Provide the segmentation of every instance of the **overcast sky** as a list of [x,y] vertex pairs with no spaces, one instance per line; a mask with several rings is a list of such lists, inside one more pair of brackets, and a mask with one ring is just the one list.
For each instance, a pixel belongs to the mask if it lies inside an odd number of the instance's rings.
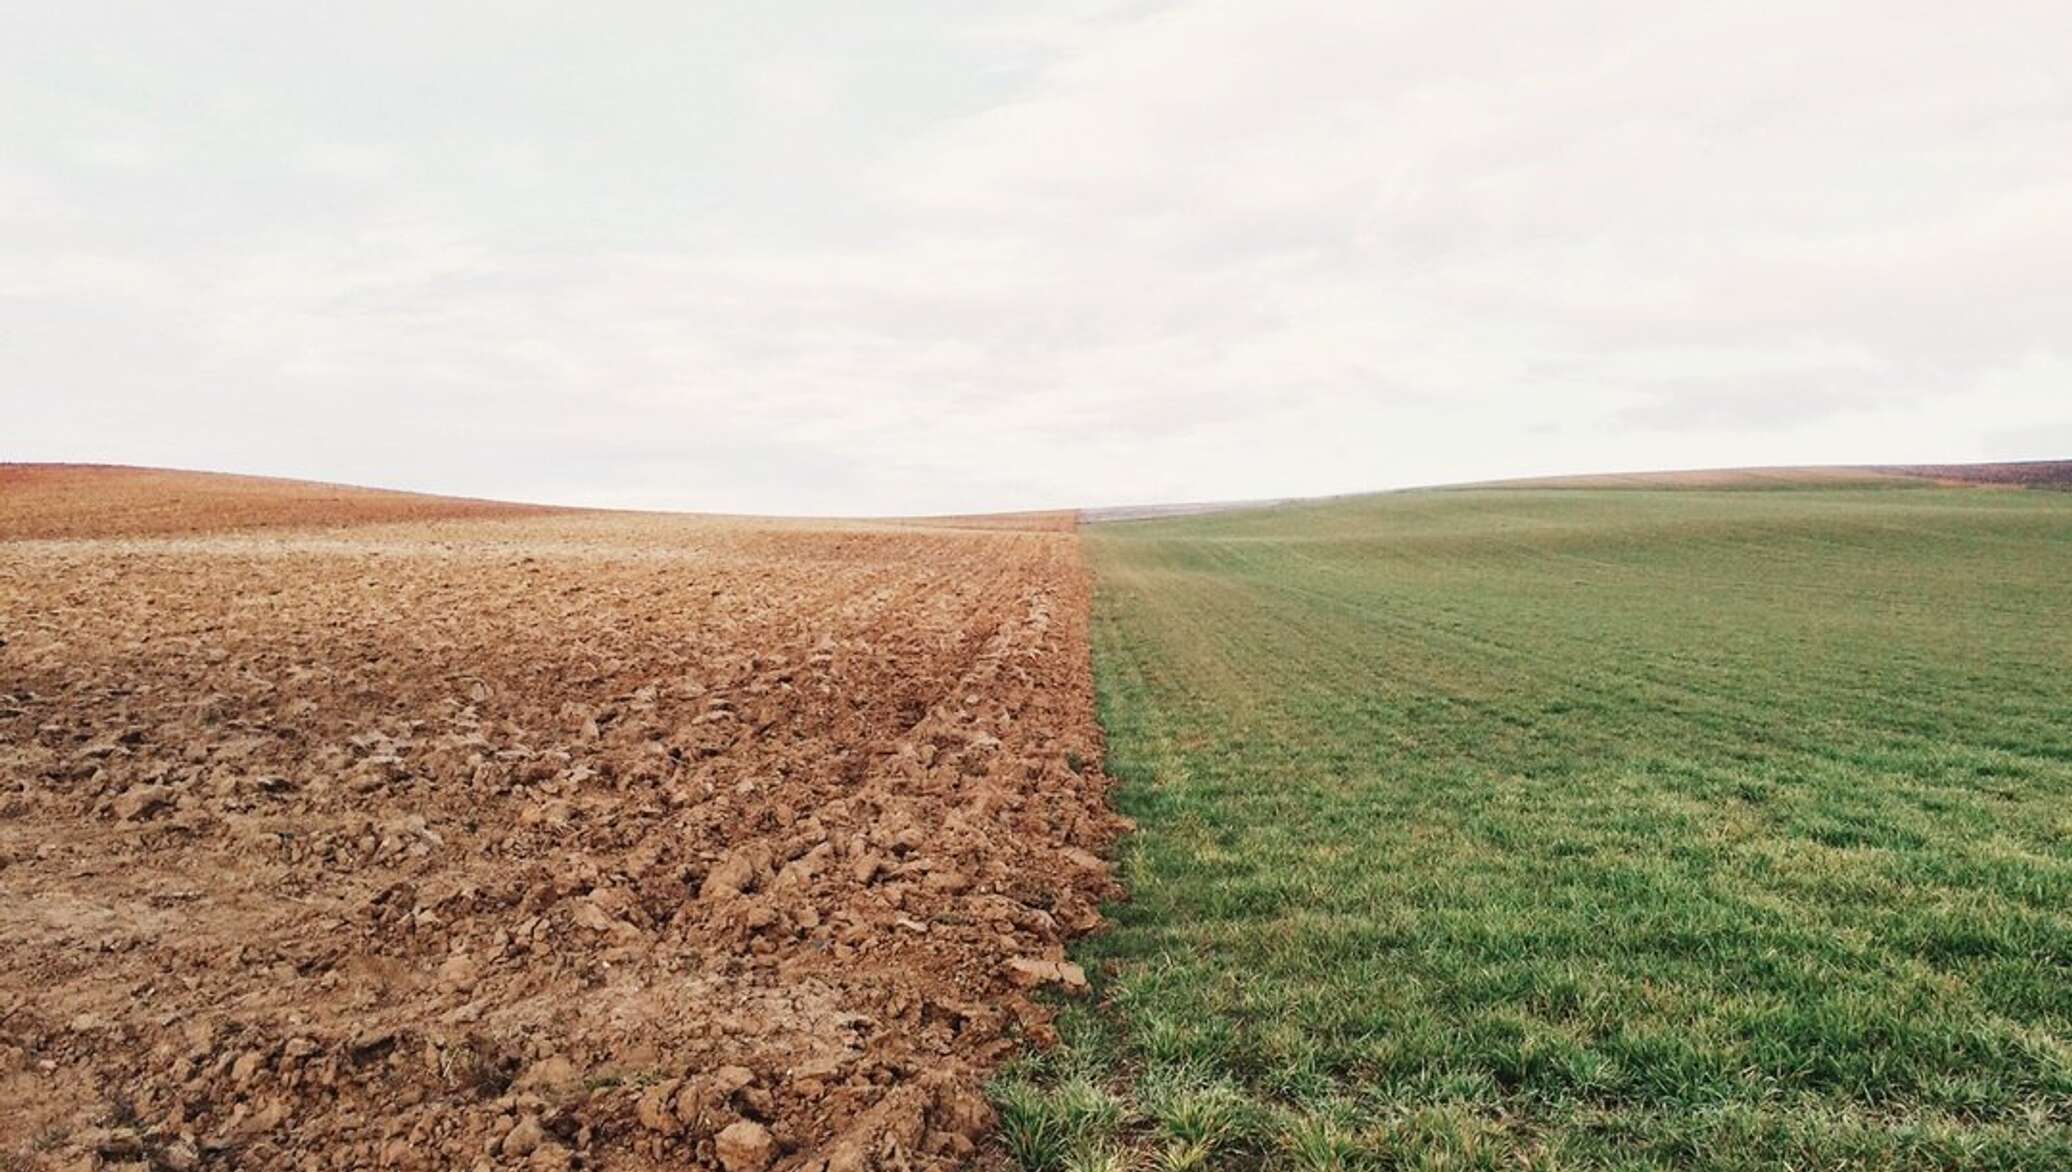
[[1235,3],[251,3],[6,3],[0,26],[0,459],[75,459],[237,470],[566,503],[774,512],[922,512],[1324,493],[1548,472],[1808,462],[1944,461],[2072,456],[2072,3],[2037,2]]

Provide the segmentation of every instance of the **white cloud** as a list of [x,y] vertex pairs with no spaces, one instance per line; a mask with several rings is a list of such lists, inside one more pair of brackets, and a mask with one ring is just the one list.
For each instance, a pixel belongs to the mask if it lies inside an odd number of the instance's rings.
[[774,123],[779,129],[787,129],[791,123],[818,121],[836,112],[844,96],[844,72],[837,61],[804,56],[778,56],[747,62],[738,69],[738,82],[746,107],[753,117]]
[[101,167],[119,171],[148,172],[161,170],[178,161],[184,152],[179,144],[144,131],[129,133],[110,133],[80,140],[72,144],[71,151],[74,158],[90,166]]
[[400,151],[388,144],[317,141],[303,144],[296,148],[293,157],[298,167],[310,174],[322,178],[360,185],[385,183],[396,179],[402,172],[404,164]]
[[[111,35],[52,9],[1,39],[0,100],[14,99],[0,184],[0,381],[13,455],[222,466],[510,496],[744,510],[914,511],[1337,491],[1518,473],[1712,464],[2064,456],[2072,301],[2072,97],[2057,51],[2072,40],[2072,9],[2021,4],[1512,5],[1349,6],[1312,2],[832,9],[818,16],[712,18],[661,5],[568,23],[541,7],[481,22],[384,8],[319,35],[265,7],[238,16],[234,46],[203,30],[92,57],[57,51]],[[166,150],[82,156],[92,127]]]

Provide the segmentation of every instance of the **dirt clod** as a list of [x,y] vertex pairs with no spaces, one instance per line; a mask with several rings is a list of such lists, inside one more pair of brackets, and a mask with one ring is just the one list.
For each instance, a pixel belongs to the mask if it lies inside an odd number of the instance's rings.
[[504,1135],[501,1146],[502,1153],[508,1156],[528,1156],[545,1141],[545,1134],[536,1115],[527,1114]]
[[119,819],[126,821],[144,820],[171,805],[173,800],[173,793],[168,787],[156,785],[140,785],[131,788],[115,798],[110,805],[112,813]]
[[1007,962],[1007,975],[1014,984],[1025,989],[1048,985],[1058,985],[1071,992],[1083,991],[1089,987],[1083,968],[1071,962],[1033,958],[1017,957]]
[[760,1172],[769,1166],[776,1154],[776,1145],[768,1130],[760,1124],[744,1120],[730,1124],[720,1131],[715,1140],[715,1147],[720,1163],[727,1172]]
[[[0,535],[96,516],[85,536],[0,542],[0,1086],[0,1167],[147,1162],[208,1168],[403,1167],[945,1169],[986,1159],[984,1080],[997,1062],[1049,1028],[1038,986],[1083,986],[1084,974],[1055,959],[1114,889],[1100,861],[1120,826],[1106,807],[1086,645],[1088,582],[1068,519],[949,525],[770,523],[646,515],[453,513],[405,523],[298,529],[278,507],[243,496],[232,517],[185,517],[133,500],[10,522],[0,491]],[[155,537],[109,532],[107,519],[134,509]]]

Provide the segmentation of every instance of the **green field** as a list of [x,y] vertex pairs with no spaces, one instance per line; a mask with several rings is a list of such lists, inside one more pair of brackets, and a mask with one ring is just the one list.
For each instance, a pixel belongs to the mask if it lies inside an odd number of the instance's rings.
[[1099,996],[1066,1012],[1063,1045],[1011,1069],[996,1088],[1008,1148],[1031,1168],[2072,1168],[2072,493],[1894,488],[1749,491],[1502,490],[1402,493],[1313,506],[1094,527],[1096,670],[1119,806],[1140,824],[1121,852],[1132,901],[1112,910],[1115,929],[1082,945]]

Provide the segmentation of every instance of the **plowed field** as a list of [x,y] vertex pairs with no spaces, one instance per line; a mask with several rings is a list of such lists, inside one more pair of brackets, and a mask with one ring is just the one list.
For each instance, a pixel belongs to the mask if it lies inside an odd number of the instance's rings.
[[[1097,924],[1116,819],[1106,810],[1087,656],[1088,583],[1068,517],[1030,517],[983,527],[752,522],[634,514],[483,515],[472,505],[440,521],[252,531],[242,517],[151,510],[116,476],[99,482],[106,506],[63,529],[95,538],[0,541],[0,1166],[199,1168],[931,1168],[992,1161],[983,1078],[1000,1058],[1050,1029],[1034,988],[1080,983],[1061,945]],[[0,532],[25,533],[30,492],[0,491]],[[147,532],[201,534],[136,538],[109,532],[127,509]],[[247,501],[267,525],[291,525],[293,510]]]
[[542,507],[281,479],[98,465],[38,465],[0,464],[0,539],[170,535],[241,530],[539,515],[557,511]]

